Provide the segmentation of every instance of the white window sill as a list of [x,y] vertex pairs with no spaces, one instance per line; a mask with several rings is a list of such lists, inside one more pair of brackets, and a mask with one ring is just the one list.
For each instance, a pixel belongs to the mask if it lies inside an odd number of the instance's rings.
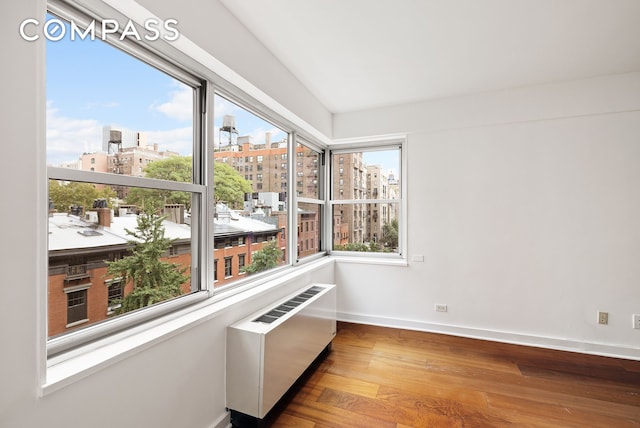
[[203,302],[156,319],[103,339],[69,351],[47,360],[46,380],[41,389],[41,395],[48,395],[77,381],[145,350],[156,344],[166,340],[216,316],[224,310],[240,303],[244,300],[269,291],[285,283],[316,269],[333,262],[328,256],[317,262],[307,264],[303,267],[293,267],[274,276],[267,276],[237,288],[226,291],[212,297]]
[[348,263],[369,264],[391,266],[406,267],[409,265],[407,259],[403,258],[400,258],[400,256],[394,257],[390,257],[358,256],[342,255],[334,253],[329,257],[339,263]]

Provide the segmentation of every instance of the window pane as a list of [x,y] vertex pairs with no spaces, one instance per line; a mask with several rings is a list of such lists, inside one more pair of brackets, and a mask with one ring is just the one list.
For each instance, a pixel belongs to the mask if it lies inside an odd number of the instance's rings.
[[333,249],[341,251],[393,252],[398,253],[398,225],[399,203],[373,203],[339,204],[333,205],[332,217],[333,221]]
[[320,240],[321,236],[321,205],[309,203],[298,203],[298,229],[297,252],[298,259],[320,252],[321,250]]
[[320,171],[321,165],[319,153],[301,144],[297,144],[296,151],[295,167],[296,175],[296,189],[298,197],[303,197],[316,199],[320,199]]
[[332,199],[336,200],[385,199],[400,199],[399,179],[400,165],[400,149],[389,149],[387,150],[363,151],[337,154],[333,156],[333,192]]
[[389,148],[364,150],[360,149],[352,152],[339,152],[332,155],[332,229],[333,249],[341,251],[387,252],[399,253],[398,238],[398,225],[401,201],[401,184],[399,179],[401,150],[399,148]]
[[[46,136],[47,165],[61,169],[49,169],[49,175],[60,180],[49,180],[48,264],[48,335],[52,337],[106,320],[120,314],[166,301],[199,290],[198,280],[191,281],[192,236],[191,231],[191,209],[194,201],[201,201],[201,190],[194,190],[193,163],[194,138],[194,87],[96,38],[70,40],[68,25],[63,40],[46,42],[47,131]],[[173,181],[149,185],[147,178]],[[80,291],[85,303],[70,305],[78,301]],[[122,185],[140,183],[140,187]],[[190,183],[189,187],[174,182]]]
[[[48,332],[50,337],[105,320],[113,316],[190,293],[193,288],[190,280],[191,252],[191,237],[190,216],[187,208],[194,196],[186,192],[180,196],[180,200],[187,200],[189,204],[176,203],[156,189],[122,188],[128,195],[144,194],[141,205],[131,204],[116,197],[113,188],[97,184],[49,180],[49,188],[48,263],[48,305],[49,309]],[[84,289],[85,303],[71,305],[71,296],[77,304],[78,295],[72,293]],[[139,271],[148,272],[150,268],[152,274],[139,275]]]
[[[179,155],[191,155],[193,151],[193,105],[194,89],[176,79],[104,42],[100,38],[70,41],[68,36],[59,41],[47,41],[46,69],[47,79],[47,165],[90,171],[191,182],[191,169],[181,169],[177,171],[157,170],[152,164]],[[70,34],[69,25],[65,34]]]
[[85,290],[75,291],[67,293],[67,325],[70,326],[74,324],[80,323],[86,320],[87,316],[87,307],[86,300],[87,290],[83,289]]
[[225,260],[225,264],[217,263],[215,287],[231,283],[250,274],[260,272],[285,264],[287,251],[286,231],[287,227],[288,151],[288,133],[217,94],[215,98],[214,187],[216,206],[214,222],[214,259]]

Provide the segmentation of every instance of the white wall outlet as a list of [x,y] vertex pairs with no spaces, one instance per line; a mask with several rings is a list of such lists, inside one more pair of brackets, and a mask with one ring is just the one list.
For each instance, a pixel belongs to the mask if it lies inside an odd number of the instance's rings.
[[417,262],[424,262],[424,255],[413,255],[412,257],[412,261]]
[[608,323],[608,312],[604,312],[600,311],[599,313],[598,311],[598,323],[603,325],[607,325]]
[[634,314],[632,318],[633,320],[633,328],[636,329],[640,329],[640,314]]
[[447,312],[448,310],[448,308],[446,304],[435,304],[435,311],[438,312]]

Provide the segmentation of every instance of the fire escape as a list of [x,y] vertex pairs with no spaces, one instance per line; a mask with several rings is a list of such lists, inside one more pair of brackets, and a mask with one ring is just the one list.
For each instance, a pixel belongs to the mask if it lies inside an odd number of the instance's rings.
[[[110,130],[110,138],[108,142],[108,154],[114,154],[112,172],[116,174],[124,174],[124,162],[122,156],[122,132],[117,130]],[[113,185],[112,189],[116,192],[117,198],[122,199],[126,198],[126,191],[125,186],[117,185]]]

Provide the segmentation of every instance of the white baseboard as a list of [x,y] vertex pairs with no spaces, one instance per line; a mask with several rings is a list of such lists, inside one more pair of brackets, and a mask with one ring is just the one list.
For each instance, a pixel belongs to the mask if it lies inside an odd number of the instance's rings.
[[566,351],[640,361],[640,348],[632,348],[620,346],[594,343],[588,343],[571,340],[507,332],[477,329],[473,328],[423,322],[419,321],[389,318],[357,314],[338,312],[337,319],[341,321],[364,324],[443,334],[513,344]]
[[225,414],[221,416],[214,422],[210,425],[210,428],[232,428],[232,425],[230,421],[230,416],[229,412],[225,412]]

